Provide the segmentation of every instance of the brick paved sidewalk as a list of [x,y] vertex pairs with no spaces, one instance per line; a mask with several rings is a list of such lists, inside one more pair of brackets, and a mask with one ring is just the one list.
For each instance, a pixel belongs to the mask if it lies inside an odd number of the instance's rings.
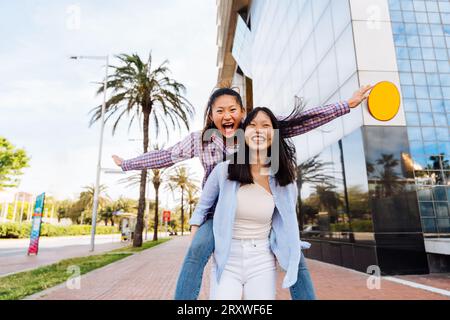
[[[179,270],[189,243],[189,237],[176,237],[172,240],[94,271],[83,276],[81,280],[81,290],[68,290],[64,284],[28,298],[33,299],[160,299],[172,299]],[[319,299],[341,299],[345,300],[360,299],[399,299],[403,300],[416,299],[449,299],[449,297],[435,293],[388,281],[382,280],[380,290],[368,290],[366,284],[368,275],[340,267],[308,259],[307,261],[316,290],[317,295]],[[208,263],[204,276],[200,299],[207,299],[209,287],[209,271],[210,265]],[[280,287],[283,274],[280,271],[278,284],[277,299],[283,300],[290,299],[289,291]]]

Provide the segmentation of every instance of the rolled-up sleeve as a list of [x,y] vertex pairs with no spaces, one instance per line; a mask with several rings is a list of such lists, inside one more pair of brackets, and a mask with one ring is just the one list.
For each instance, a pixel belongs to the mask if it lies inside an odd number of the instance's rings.
[[305,133],[323,125],[337,118],[350,112],[350,108],[347,101],[343,101],[323,106],[311,108],[299,114],[298,119],[299,123],[291,127],[286,129],[286,137],[290,138]]
[[123,171],[149,169],[157,169],[169,167],[178,162],[185,160],[190,159],[199,155],[200,143],[200,132],[193,132],[181,141],[166,149],[158,150],[153,150],[134,158],[123,161],[121,167]]

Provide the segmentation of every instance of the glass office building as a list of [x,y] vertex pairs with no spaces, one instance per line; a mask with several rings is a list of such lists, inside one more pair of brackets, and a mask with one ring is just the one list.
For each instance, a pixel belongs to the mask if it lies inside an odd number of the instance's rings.
[[280,115],[289,113],[297,96],[304,99],[305,109],[347,99],[362,85],[390,81],[398,87],[402,97],[399,112],[390,121],[379,121],[371,115],[365,103],[348,114],[293,140],[297,149],[299,198],[298,215],[302,238],[312,243],[312,248],[304,252],[307,257],[366,272],[369,266],[379,266],[383,274],[416,274],[434,272],[448,272],[450,268],[450,166],[449,162],[450,146],[450,1],[380,0],[365,1],[357,0],[218,0],[218,81],[231,81],[241,87],[248,108],[266,105]]

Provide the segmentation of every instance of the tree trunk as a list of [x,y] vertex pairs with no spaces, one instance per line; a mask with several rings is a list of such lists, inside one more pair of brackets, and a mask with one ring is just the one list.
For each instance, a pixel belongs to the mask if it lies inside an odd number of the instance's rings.
[[182,191],[181,198],[181,234],[183,237],[184,231],[184,200],[184,188],[181,188],[181,193]]
[[[140,193],[139,197],[137,218],[136,223],[133,240],[133,247],[141,247],[143,242],[142,236],[144,225],[144,221],[145,201],[147,178],[147,169],[143,169],[141,172],[140,187]],[[148,138],[149,125],[149,121],[150,111],[144,108],[143,115],[143,145],[144,153],[148,153],[149,136]]]
[[154,230],[153,241],[157,241],[158,239],[158,221],[159,205],[158,207],[159,201],[159,184],[155,183],[154,185],[155,191],[155,205],[154,224]]
[[115,227],[113,226],[115,226],[114,223],[114,218],[111,218],[111,226]]

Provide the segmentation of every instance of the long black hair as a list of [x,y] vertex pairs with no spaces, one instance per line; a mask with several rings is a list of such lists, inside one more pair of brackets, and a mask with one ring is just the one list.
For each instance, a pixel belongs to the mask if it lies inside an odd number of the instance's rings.
[[[268,149],[268,156],[272,157],[270,166],[276,156],[279,165],[275,174],[276,180],[280,186],[285,186],[295,181],[296,173],[296,159],[295,148],[291,141],[287,139],[291,127],[300,123],[299,121],[304,121],[299,114],[299,104],[293,112],[287,117],[282,120],[278,120],[270,109],[263,107],[254,108],[247,116],[244,122],[243,127],[244,131],[259,112],[264,112],[270,118],[275,134],[271,145]],[[242,184],[249,184],[254,183],[250,167],[250,150],[247,143],[242,143],[239,148],[240,149],[229,158],[230,162],[228,169],[228,179],[239,182]],[[278,143],[278,152],[273,152],[272,147],[274,143]]]

